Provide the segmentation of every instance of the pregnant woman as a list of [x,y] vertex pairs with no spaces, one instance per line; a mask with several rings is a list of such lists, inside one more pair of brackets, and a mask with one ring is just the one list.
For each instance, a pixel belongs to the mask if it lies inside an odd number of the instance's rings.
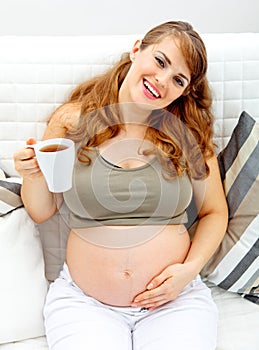
[[[49,119],[44,138],[67,137],[76,141],[77,159],[74,170],[73,187],[68,192],[55,194],[49,191],[35,158],[33,149],[25,148],[17,151],[14,156],[16,168],[23,178],[22,197],[26,209],[35,222],[40,223],[51,218],[64,203],[69,211],[69,223],[71,230],[68,238],[66,260],[58,278],[51,284],[46,301],[44,312],[47,338],[50,350],[172,350],[213,350],[216,346],[217,311],[209,290],[199,277],[200,271],[217,248],[225,233],[227,222],[227,207],[219,173],[212,137],[213,117],[211,111],[211,97],[206,76],[207,64],[206,49],[200,37],[189,23],[172,21],[161,24],[150,30],[142,39],[135,42],[130,52],[124,54],[114,66],[103,74],[81,84],[73,91],[68,101],[58,108]],[[192,240],[186,228],[187,218],[186,210],[193,196],[196,203],[199,221]],[[36,141],[30,138],[26,143],[31,144]]]

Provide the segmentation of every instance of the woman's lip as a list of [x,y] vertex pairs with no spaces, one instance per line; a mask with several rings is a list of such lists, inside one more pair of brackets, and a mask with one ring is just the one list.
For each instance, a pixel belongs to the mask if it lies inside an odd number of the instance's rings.
[[[155,86],[148,81],[149,80],[143,79],[143,86],[144,94],[150,99],[155,100],[159,98],[161,98],[161,94],[160,93]],[[149,89],[154,90],[152,91],[158,95],[156,97]],[[145,86],[145,82],[147,85],[148,83],[148,87],[147,86]],[[149,88],[148,90],[148,88],[149,87]]]

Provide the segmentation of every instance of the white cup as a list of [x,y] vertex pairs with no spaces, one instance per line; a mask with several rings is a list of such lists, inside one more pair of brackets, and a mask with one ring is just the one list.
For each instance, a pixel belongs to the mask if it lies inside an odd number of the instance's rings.
[[68,191],[72,186],[73,169],[75,160],[75,145],[73,141],[69,139],[61,138],[55,138],[53,139],[48,139],[40,142],[33,145],[29,145],[26,147],[34,148],[35,153],[38,164],[44,176],[50,191],[55,193]]

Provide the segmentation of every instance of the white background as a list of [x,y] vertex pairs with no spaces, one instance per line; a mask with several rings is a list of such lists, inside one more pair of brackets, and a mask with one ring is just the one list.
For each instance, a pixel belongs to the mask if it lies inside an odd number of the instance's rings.
[[199,33],[220,32],[259,32],[259,0],[148,0],[33,0],[0,0],[0,35],[79,35],[120,34],[134,34],[143,33],[155,25],[168,20],[185,20],[191,23]]

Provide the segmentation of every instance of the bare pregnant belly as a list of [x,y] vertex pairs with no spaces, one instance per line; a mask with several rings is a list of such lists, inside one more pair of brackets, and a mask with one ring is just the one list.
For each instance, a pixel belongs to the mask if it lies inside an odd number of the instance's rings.
[[[155,227],[157,234],[148,234],[155,231],[153,226],[123,227],[100,227],[71,230],[68,240],[66,261],[72,278],[77,285],[87,294],[106,304],[117,306],[129,306],[136,295],[145,290],[147,285],[152,278],[157,275],[167,266],[171,264],[183,262],[190,247],[190,241],[188,233],[183,225],[171,225],[164,227]],[[129,232],[133,235],[138,235],[142,232],[142,238],[140,242],[122,239],[123,235],[127,236]],[[109,241],[105,240],[107,236],[111,238]],[[120,242],[116,245],[114,242]]]

